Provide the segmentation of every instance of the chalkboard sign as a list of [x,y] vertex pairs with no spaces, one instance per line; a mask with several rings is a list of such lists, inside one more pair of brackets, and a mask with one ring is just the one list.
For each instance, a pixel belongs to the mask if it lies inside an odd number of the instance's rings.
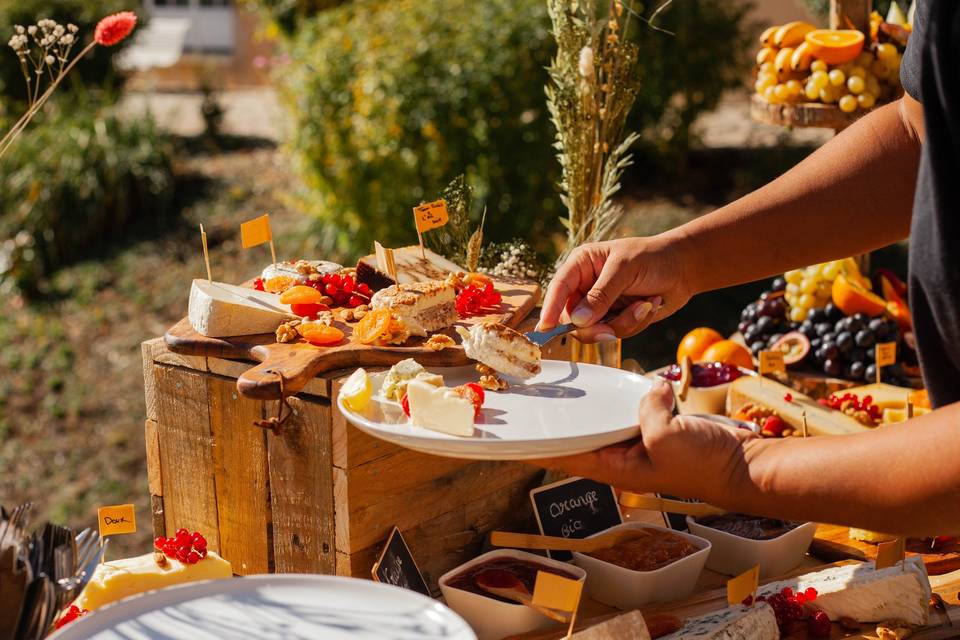
[[[583,538],[598,533],[623,522],[615,492],[611,486],[583,478],[575,477],[534,489],[530,492],[531,500],[541,534],[569,538]],[[554,559],[565,561],[573,557],[568,551],[553,551],[548,554]]]
[[[666,526],[671,529],[681,531],[688,531],[686,520],[687,515],[674,513],[662,513]],[[665,494],[654,494],[659,498],[682,501],[689,503],[699,503],[701,500],[684,498]]]
[[395,527],[392,532],[378,560],[374,565],[372,570],[373,580],[412,590],[427,596],[431,595],[427,585],[413,558],[410,550],[405,542],[399,529]]

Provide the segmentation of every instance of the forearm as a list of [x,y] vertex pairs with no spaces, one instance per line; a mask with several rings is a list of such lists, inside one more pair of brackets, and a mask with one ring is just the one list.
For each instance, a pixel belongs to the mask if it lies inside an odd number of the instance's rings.
[[855,435],[781,440],[754,440],[745,445],[740,469],[732,481],[733,486],[716,499],[720,506],[792,519],[834,523],[905,535],[933,535],[960,532],[960,402],[904,423],[882,427],[868,433]]
[[731,204],[671,231],[686,254],[687,276],[695,293],[764,278],[788,269],[865,252],[902,239],[908,235],[920,146],[916,109],[902,107],[899,102],[885,106],[864,117],[779,178]]

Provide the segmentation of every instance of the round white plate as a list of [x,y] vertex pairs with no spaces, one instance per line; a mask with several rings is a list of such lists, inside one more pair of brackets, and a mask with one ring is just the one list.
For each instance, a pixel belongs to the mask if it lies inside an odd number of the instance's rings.
[[[476,421],[473,436],[459,437],[412,426],[397,402],[386,399],[378,393],[385,373],[371,374],[375,396],[363,412],[352,412],[337,398],[339,408],[349,422],[370,435],[416,451],[446,457],[487,460],[519,460],[571,455],[590,451],[628,439],[638,434],[637,417],[640,399],[651,389],[653,382],[645,377],[615,368],[544,359],[541,373],[525,382],[511,382],[509,389],[502,392],[487,392],[481,416]],[[474,366],[428,369],[443,376],[447,387],[478,380]]]
[[476,640],[476,636],[463,619],[442,604],[412,591],[366,580],[330,576],[292,575],[265,575],[194,583],[155,591],[123,600],[88,614],[69,624],[50,638],[57,640],[425,640]]

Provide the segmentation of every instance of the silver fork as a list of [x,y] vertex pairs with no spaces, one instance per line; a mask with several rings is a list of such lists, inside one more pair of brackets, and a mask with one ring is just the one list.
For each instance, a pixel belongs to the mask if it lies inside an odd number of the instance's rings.
[[29,514],[32,510],[34,505],[32,502],[26,502],[15,507],[9,518],[4,523],[4,527],[0,535],[0,547],[4,547],[5,539],[8,535],[16,535],[17,530],[25,528],[29,520]]
[[77,549],[73,568],[69,576],[63,579],[58,579],[58,586],[61,591],[61,598],[66,602],[71,602],[89,581],[94,571],[102,558],[109,540],[105,539],[102,546],[99,545],[99,535],[96,531],[87,528],[77,536]]

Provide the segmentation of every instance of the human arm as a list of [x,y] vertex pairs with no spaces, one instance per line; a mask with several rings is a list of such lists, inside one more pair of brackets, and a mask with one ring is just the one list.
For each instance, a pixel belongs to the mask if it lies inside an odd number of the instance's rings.
[[[908,236],[923,127],[921,105],[908,96],[868,114],[773,182],[718,210],[653,238],[630,238],[580,247],[559,269],[544,300],[540,326],[553,327],[567,308],[576,325],[590,328],[579,332],[582,339],[591,340],[601,335],[626,337],[673,313],[697,293],[762,278],[800,266],[866,252]],[[660,296],[664,307],[652,313],[642,314],[644,300]],[[612,307],[623,310],[610,325],[592,326]]]
[[787,519],[835,523],[903,535],[927,536],[960,531],[960,439],[956,436],[960,418],[960,402],[908,421],[854,435],[775,439],[765,439],[697,417],[671,415],[672,393],[667,385],[659,385],[642,401],[640,415],[641,439],[582,455],[537,461],[541,465],[639,492],[660,492],[700,499],[729,510]]

